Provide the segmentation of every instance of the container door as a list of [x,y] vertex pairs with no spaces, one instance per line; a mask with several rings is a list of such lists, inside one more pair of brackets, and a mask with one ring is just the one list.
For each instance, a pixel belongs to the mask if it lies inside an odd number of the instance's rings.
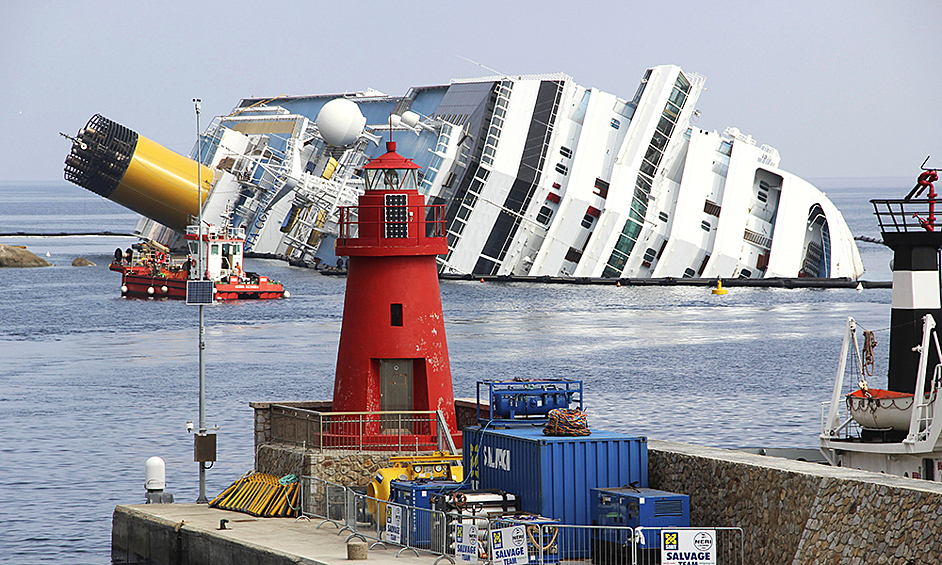
[[[380,364],[380,410],[396,412],[413,410],[413,359],[381,359]],[[383,416],[382,429],[399,430],[412,430],[412,416]]]

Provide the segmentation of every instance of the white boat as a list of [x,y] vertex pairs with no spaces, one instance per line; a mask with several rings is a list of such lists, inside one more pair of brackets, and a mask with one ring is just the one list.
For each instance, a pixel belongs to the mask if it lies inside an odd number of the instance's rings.
[[[886,389],[871,388],[866,378],[873,373],[872,340],[866,339],[863,347],[857,342],[858,324],[852,317],[848,319],[840,358],[830,401],[823,404],[819,448],[830,464],[920,479],[942,481],[942,418],[936,418],[942,408],[942,356],[937,329],[938,320],[942,317],[939,252],[942,247],[942,226],[935,217],[936,195],[931,183],[938,178],[935,171],[926,171],[920,178],[920,184],[930,192],[925,199],[913,199],[915,188],[906,199],[873,201],[885,243],[894,249],[889,354]],[[844,384],[848,367],[853,368],[852,382],[858,382],[858,388],[847,393]]]
[[[632,98],[581,86],[565,74],[502,76],[454,80],[446,85],[413,87],[402,97],[374,91],[242,100],[232,113],[215,119],[190,157],[205,165],[203,216],[211,221],[230,208],[233,225],[246,229],[246,251],[306,264],[335,262],[331,241],[336,234],[338,206],[352,205],[364,184],[359,170],[368,159],[380,155],[380,138],[394,135],[401,153],[410,157],[423,169],[420,189],[432,204],[445,204],[448,253],[439,259],[441,272],[482,275],[532,275],[596,277],[859,277],[864,269],[856,244],[839,211],[819,189],[779,167],[779,152],[730,126],[721,133],[698,128],[697,100],[704,90],[705,77],[668,65],[648,68]],[[117,179],[117,199],[146,216],[136,228],[140,236],[170,245],[184,222],[150,209],[152,204],[121,193],[126,182]],[[66,177],[106,196],[115,190],[98,186],[73,172],[93,168],[82,145],[93,145],[102,130],[122,128],[97,116],[74,140]],[[135,171],[135,150],[115,166]],[[177,168],[167,167],[167,178],[176,183]],[[195,203],[196,164],[191,185]],[[161,199],[174,196],[161,187]]]

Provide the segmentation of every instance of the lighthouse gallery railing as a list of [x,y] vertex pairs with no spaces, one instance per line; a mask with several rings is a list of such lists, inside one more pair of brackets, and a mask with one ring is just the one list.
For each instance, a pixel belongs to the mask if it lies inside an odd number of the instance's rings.
[[[406,246],[421,245],[429,238],[441,238],[445,236],[445,207],[441,205],[414,205],[410,206],[346,206],[339,209],[340,214],[338,244],[343,245],[357,244],[364,245],[392,244]],[[395,210],[396,214],[388,213]]]

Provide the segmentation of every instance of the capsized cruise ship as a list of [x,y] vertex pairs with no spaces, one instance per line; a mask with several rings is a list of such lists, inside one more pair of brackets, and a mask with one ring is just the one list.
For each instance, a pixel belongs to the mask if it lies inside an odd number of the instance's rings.
[[696,102],[704,88],[704,77],[669,64],[648,69],[631,99],[578,85],[565,74],[505,76],[455,80],[446,85],[413,87],[402,97],[374,91],[242,100],[231,114],[214,119],[188,160],[97,114],[77,135],[66,163],[66,178],[143,214],[136,234],[171,246],[202,206],[205,221],[245,228],[247,253],[280,257],[296,264],[331,264],[340,206],[354,206],[363,188],[362,165],[382,153],[382,139],[393,137],[400,152],[422,167],[420,189],[430,204],[445,204],[448,254],[438,258],[441,272],[461,274],[602,277],[859,277],[864,269],[855,241],[839,211],[821,191],[802,179],[779,168],[779,152],[730,126],[722,134],[697,128]]

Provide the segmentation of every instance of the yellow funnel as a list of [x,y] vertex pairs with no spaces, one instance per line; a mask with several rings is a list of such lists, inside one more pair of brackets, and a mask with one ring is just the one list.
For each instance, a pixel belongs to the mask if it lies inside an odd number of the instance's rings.
[[[174,230],[183,233],[199,211],[199,201],[205,202],[214,182],[213,170],[166,148],[96,113],[74,139],[71,151],[66,160],[65,179],[109,199]],[[198,193],[198,177],[202,184],[202,198]]]

